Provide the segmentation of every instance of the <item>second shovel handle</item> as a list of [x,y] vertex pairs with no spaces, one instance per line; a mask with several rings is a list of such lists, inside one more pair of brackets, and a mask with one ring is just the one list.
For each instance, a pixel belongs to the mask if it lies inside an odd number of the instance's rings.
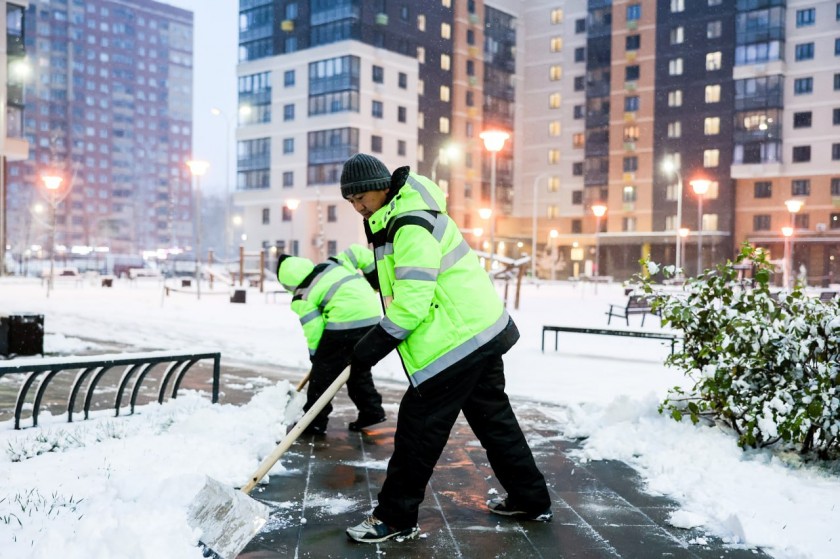
[[301,380],[298,384],[296,388],[296,392],[301,392],[309,380],[311,375],[311,369]]

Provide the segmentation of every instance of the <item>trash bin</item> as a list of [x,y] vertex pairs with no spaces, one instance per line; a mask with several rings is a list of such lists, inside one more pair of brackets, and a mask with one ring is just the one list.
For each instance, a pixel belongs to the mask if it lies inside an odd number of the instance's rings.
[[233,294],[230,299],[230,303],[246,303],[246,290],[242,289],[234,290]]
[[31,313],[18,313],[7,315],[0,315],[0,354],[8,357],[17,356],[43,354],[44,316],[39,314]]
[[109,277],[104,277],[102,278],[101,279],[101,286],[109,288],[113,287],[113,278]]

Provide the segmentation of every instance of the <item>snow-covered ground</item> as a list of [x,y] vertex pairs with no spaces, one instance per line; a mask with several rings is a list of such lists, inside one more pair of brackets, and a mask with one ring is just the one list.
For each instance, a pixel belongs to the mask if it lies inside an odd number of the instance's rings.
[[[718,428],[679,423],[657,414],[657,406],[669,387],[686,383],[679,373],[662,366],[670,347],[650,339],[560,334],[558,352],[552,335],[546,337],[546,353],[539,351],[543,324],[605,327],[608,304],[627,300],[620,285],[579,284],[524,284],[519,310],[510,309],[523,337],[505,359],[509,395],[545,405],[544,411],[568,437],[587,437],[580,455],[581,460],[617,459],[636,467],[652,493],[668,495],[683,507],[670,518],[674,526],[700,527],[728,541],[765,548],[773,557],[795,559],[832,559],[840,556],[840,478],[791,456],[775,456],[768,451],[741,451],[731,434]],[[132,417],[115,419],[110,414],[68,425],[63,417],[39,416],[39,428],[14,431],[11,422],[0,423],[0,555],[4,558],[200,558],[185,510],[206,474],[224,483],[240,486],[274,445],[274,434],[284,432],[280,413],[287,399],[288,382],[263,379],[264,388],[246,406],[214,405],[195,393],[164,404],[146,406]],[[114,287],[57,285],[49,299],[37,281],[0,278],[0,313],[33,312],[45,315],[45,348],[48,353],[90,352],[98,343],[113,342],[141,350],[220,351],[224,362],[252,363],[264,371],[276,366],[303,369],[310,363],[300,327],[286,297],[269,298],[250,290],[247,304],[231,304],[226,295],[211,294],[205,285],[200,302],[194,294],[176,293],[164,298],[159,283],[116,281]],[[397,358],[390,356],[373,370],[378,382],[405,382]],[[659,330],[658,321],[649,317],[644,329]],[[639,317],[631,317],[631,327],[638,328]]]

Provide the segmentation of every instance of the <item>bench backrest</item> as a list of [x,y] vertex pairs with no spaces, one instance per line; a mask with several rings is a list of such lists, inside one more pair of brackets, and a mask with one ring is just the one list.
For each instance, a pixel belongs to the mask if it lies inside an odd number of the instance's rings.
[[646,296],[640,295],[630,295],[628,299],[627,305],[626,309],[650,309],[650,303]]
[[830,301],[834,298],[840,295],[840,292],[830,291],[824,291],[820,293],[820,297],[819,297],[821,301]]

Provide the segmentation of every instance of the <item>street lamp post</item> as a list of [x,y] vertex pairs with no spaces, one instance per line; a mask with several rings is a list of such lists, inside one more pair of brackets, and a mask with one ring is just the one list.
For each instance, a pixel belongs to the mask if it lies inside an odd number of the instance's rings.
[[195,206],[197,209],[195,217],[196,238],[195,247],[195,254],[197,298],[200,300],[201,292],[201,248],[202,226],[202,207],[201,178],[206,172],[209,167],[209,162],[200,160],[190,160],[186,162],[196,182],[196,199]]
[[299,207],[300,203],[300,199],[287,199],[285,202],[285,206],[289,209],[290,215],[290,231],[291,237],[289,249],[289,254],[297,257],[297,251],[295,250],[294,227],[294,216],[295,210]]
[[46,296],[49,297],[53,287],[54,275],[54,267],[56,243],[56,216],[58,204],[69,194],[69,189],[65,192],[64,196],[59,196],[59,190],[63,181],[63,177],[55,175],[43,175],[42,178],[46,191],[51,210],[50,219],[50,266],[48,279]]
[[550,262],[550,267],[551,273],[550,277],[552,281],[556,280],[557,249],[557,239],[560,233],[555,229],[551,229],[549,232],[548,250],[547,251]]
[[230,167],[230,153],[231,147],[230,143],[231,129],[235,123],[231,123],[229,118],[225,112],[215,107],[211,109],[211,114],[222,117],[225,123],[225,182],[224,180],[225,192],[224,221],[225,222],[224,239],[225,243],[224,250],[224,255],[227,259],[230,245],[232,246],[230,214],[230,207],[231,203],[230,196],[230,179],[229,175]]
[[600,256],[600,242],[601,218],[605,215],[607,208],[605,204],[597,203],[591,206],[592,211],[596,218],[595,241],[596,245],[595,256],[595,260],[593,269],[594,273],[594,293],[597,294],[597,288],[600,276],[599,258]]
[[781,229],[784,240],[784,255],[783,278],[784,289],[790,288],[790,279],[792,271],[791,238],[795,229],[791,226],[783,226]]
[[533,186],[533,198],[532,221],[532,238],[531,261],[531,273],[532,279],[536,280],[536,249],[537,245],[538,213],[538,198],[537,194],[538,184],[540,179],[549,175],[548,173],[541,173],[534,179]]
[[795,229],[795,214],[801,210],[804,204],[803,200],[795,199],[790,199],[784,202],[790,215],[790,223],[789,248],[790,253],[789,258],[789,275],[785,284],[786,288],[792,289],[795,275],[793,268],[794,249]]
[[677,216],[675,225],[675,229],[677,233],[675,252],[675,275],[681,275],[680,271],[682,260],[682,244],[681,240],[682,222],[683,181],[682,175],[672,159],[667,159],[663,164],[662,168],[666,173],[675,175],[677,179]]
[[706,179],[695,179],[690,181],[691,186],[698,198],[697,215],[698,215],[697,236],[697,275],[701,275],[702,269],[703,225],[702,221],[703,215],[703,198],[710,186],[711,181]]
[[493,263],[495,255],[495,224],[497,212],[496,211],[496,165],[497,153],[503,149],[506,140],[510,138],[510,134],[506,132],[497,130],[489,130],[481,133],[480,138],[484,141],[485,149],[491,153],[491,181],[490,188],[491,200],[490,207],[492,214],[490,224],[490,260],[489,265],[491,271],[493,268]]

